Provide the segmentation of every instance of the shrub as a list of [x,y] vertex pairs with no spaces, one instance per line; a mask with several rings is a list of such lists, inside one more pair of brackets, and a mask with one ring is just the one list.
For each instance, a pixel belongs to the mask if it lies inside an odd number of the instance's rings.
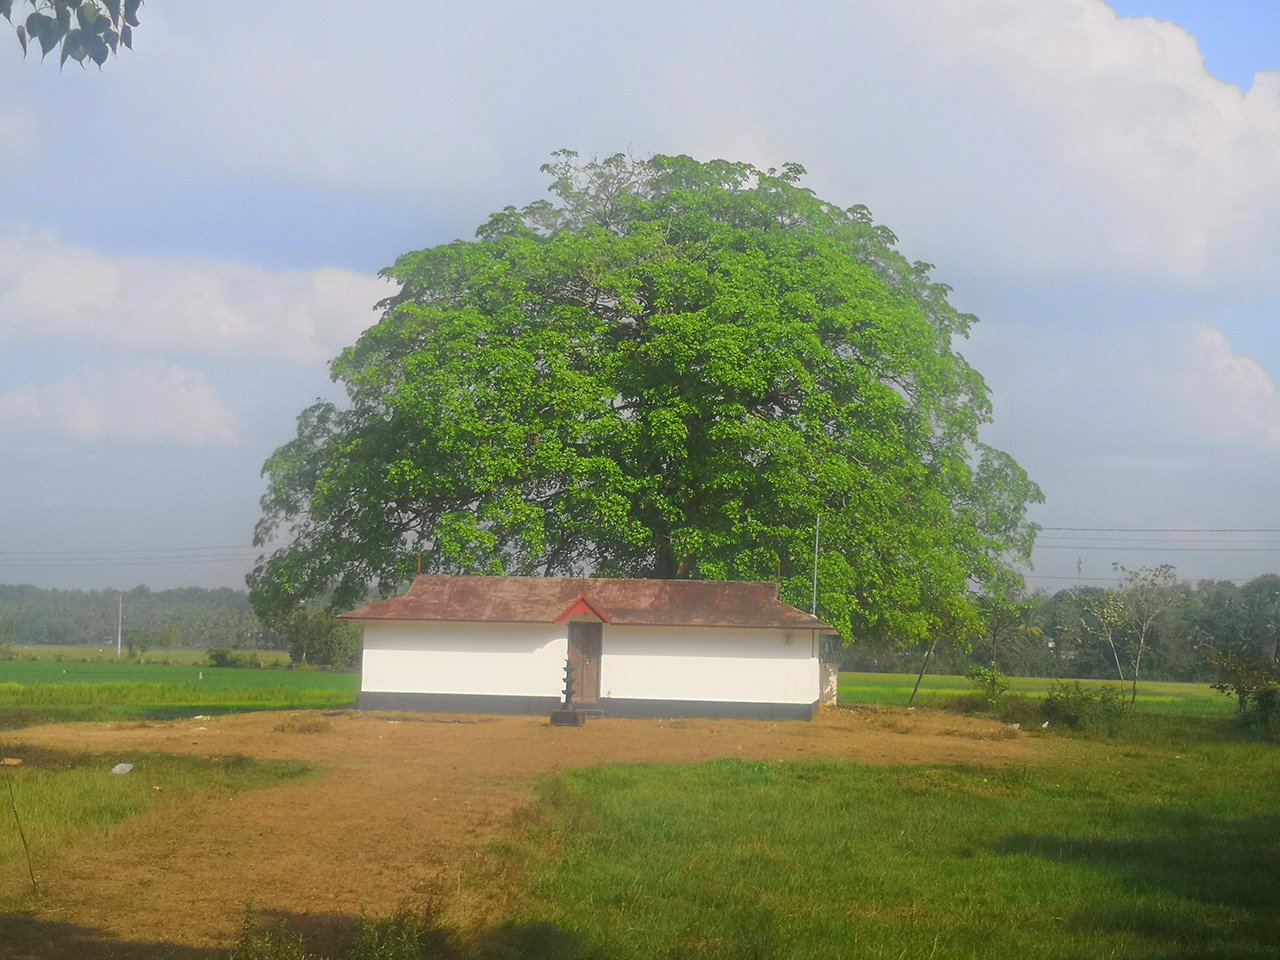
[[282,925],[276,928],[260,929],[255,926],[250,912],[246,919],[237,943],[228,955],[227,960],[321,960],[318,956],[307,951],[304,937],[301,933],[290,930]]
[[974,665],[965,673],[965,678],[973,683],[990,702],[995,703],[1010,687],[1009,678],[993,663],[988,666]]
[[12,644],[4,643],[0,643],[0,661],[11,661],[18,660],[19,656]]
[[1218,680],[1210,685],[1213,689],[1236,697],[1239,711],[1244,714],[1253,695],[1276,683],[1277,677],[1271,666],[1258,660],[1229,653],[1216,653],[1209,656],[1206,662],[1217,674]]
[[213,667],[238,667],[243,664],[239,656],[229,649],[225,648],[210,648],[207,652],[208,664]]
[[1127,708],[1122,694],[1111,687],[1085,687],[1078,680],[1072,683],[1059,682],[1049,689],[1042,708],[1044,717],[1050,722],[1085,732],[1101,732],[1114,737],[1127,718]]
[[257,923],[253,905],[247,907],[241,931],[236,944],[227,956],[227,960],[356,960],[443,960],[467,955],[455,943],[452,933],[433,919],[433,911],[427,910],[420,916],[402,911],[383,918],[373,918],[365,913],[356,937],[335,952],[315,953],[305,934],[282,924],[265,928]]
[[998,706],[998,715],[1001,720],[1007,723],[1018,723],[1025,729],[1032,729],[1041,725],[1045,718],[1041,704],[1024,695],[1003,696]]
[[1269,738],[1280,741],[1280,686],[1272,685],[1256,691],[1250,697],[1243,718],[1248,725],[1261,728]]
[[979,714],[986,714],[992,712],[993,704],[983,693],[974,692],[966,694],[959,694],[941,699],[936,703],[941,709],[966,715]]
[[358,936],[346,955],[351,960],[424,960],[428,957],[439,957],[445,954],[443,939],[439,930],[433,929],[421,920],[407,913],[397,913],[389,917],[377,919],[364,915]]

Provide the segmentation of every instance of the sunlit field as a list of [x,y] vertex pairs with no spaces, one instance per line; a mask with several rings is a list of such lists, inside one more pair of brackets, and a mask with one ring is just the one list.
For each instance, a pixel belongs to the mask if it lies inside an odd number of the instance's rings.
[[101,720],[117,718],[163,718],[241,710],[325,708],[353,705],[359,694],[359,673],[259,668],[214,668],[194,663],[173,664],[59,660],[0,661],[0,727],[60,720]]
[[[121,656],[117,658],[115,645],[80,644],[76,645],[15,645],[11,647],[18,660],[51,661],[64,663],[89,661],[118,663],[123,662],[166,665],[201,664],[208,662],[208,651],[204,649],[176,647],[149,649],[136,656],[131,656],[126,648],[122,648]],[[236,650],[237,655],[254,656],[265,666],[284,665],[290,661],[286,650]]]
[[974,958],[1222,958],[1278,956],[1280,889],[1280,755],[1272,744],[1229,742],[1218,726],[1167,716],[1165,733],[1122,741],[1077,742],[1044,765],[880,767],[838,762],[770,762],[731,760],[679,767],[604,767],[567,771],[542,782],[542,798],[531,828],[495,856],[517,861],[514,915],[522,925],[549,924],[561,957]]
[[[1206,684],[1155,682],[1140,681],[1136,709],[1142,712],[1193,716],[1231,714],[1235,709],[1235,700],[1213,690]],[[907,706],[917,678],[912,674],[840,673],[838,690],[839,702],[843,704],[888,705]],[[925,675],[916,699],[918,706],[936,705],[946,699],[974,692],[975,686],[962,676]],[[1009,693],[1042,698],[1057,681],[1052,679],[1011,677]],[[1087,680],[1083,684],[1090,687],[1108,687],[1123,692],[1125,700],[1129,697],[1129,684],[1122,686],[1116,681]]]

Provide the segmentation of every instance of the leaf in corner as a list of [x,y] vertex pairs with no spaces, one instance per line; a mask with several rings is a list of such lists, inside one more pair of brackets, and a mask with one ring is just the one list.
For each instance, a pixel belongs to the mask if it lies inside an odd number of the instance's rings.
[[66,60],[72,57],[76,57],[77,61],[81,62],[83,58],[83,53],[77,54],[81,49],[81,42],[82,32],[78,29],[73,29],[63,38],[59,63],[60,67],[65,64]]
[[86,38],[85,42],[85,46],[88,56],[100,67],[104,64],[109,55],[109,49],[101,36],[94,35]]
[[57,44],[58,38],[55,34],[55,20],[45,15],[37,12],[32,14],[27,18],[26,27],[29,35],[39,42],[43,57]]

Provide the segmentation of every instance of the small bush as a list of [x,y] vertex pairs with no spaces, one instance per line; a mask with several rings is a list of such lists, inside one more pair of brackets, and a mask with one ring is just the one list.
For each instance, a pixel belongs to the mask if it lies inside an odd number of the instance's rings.
[[946,697],[938,701],[938,706],[942,709],[967,715],[980,714],[987,714],[993,712],[993,703],[982,693],[975,692]]
[[451,931],[437,923],[429,909],[419,916],[409,912],[398,912],[382,919],[363,915],[359,931],[353,939],[336,948],[336,952],[314,953],[305,935],[282,924],[265,928],[257,924],[252,903],[247,909],[239,938],[226,960],[444,960],[465,955],[458,947]]
[[965,673],[965,678],[974,684],[989,702],[995,703],[1006,693],[1010,685],[1009,679],[994,663],[988,666],[974,665]]
[[359,934],[346,955],[349,960],[424,960],[448,955],[447,944],[440,930],[434,929],[422,920],[407,913],[397,913],[387,918],[377,919],[364,915]]
[[1042,708],[1044,717],[1052,724],[1058,724],[1084,732],[1104,733],[1113,737],[1123,725],[1128,715],[1127,707],[1122,694],[1109,687],[1092,688],[1083,686],[1078,680],[1070,684],[1063,682],[1056,683],[1047,694]]
[[1250,697],[1242,719],[1249,726],[1259,728],[1271,739],[1280,741],[1280,686],[1272,685],[1254,692]]
[[1007,723],[1018,723],[1025,729],[1032,729],[1041,725],[1045,719],[1044,713],[1041,704],[1024,695],[1004,696],[998,705],[998,715],[1001,720]]
[[18,660],[19,656],[12,644],[4,643],[0,643],[0,661],[11,661]]
[[231,650],[226,648],[210,648],[206,653],[209,665],[213,667],[238,667],[242,665],[241,658]]
[[288,929],[282,925],[276,928],[261,929],[256,926],[251,912],[247,912],[242,930],[236,944],[228,955],[227,960],[321,960],[318,956],[308,952],[303,934]]

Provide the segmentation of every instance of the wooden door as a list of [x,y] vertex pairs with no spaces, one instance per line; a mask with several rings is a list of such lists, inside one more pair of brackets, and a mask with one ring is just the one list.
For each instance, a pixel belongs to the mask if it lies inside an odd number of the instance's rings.
[[570,622],[569,627],[569,662],[573,671],[573,702],[579,704],[597,704],[600,692],[600,666],[602,643],[602,624],[598,622]]

